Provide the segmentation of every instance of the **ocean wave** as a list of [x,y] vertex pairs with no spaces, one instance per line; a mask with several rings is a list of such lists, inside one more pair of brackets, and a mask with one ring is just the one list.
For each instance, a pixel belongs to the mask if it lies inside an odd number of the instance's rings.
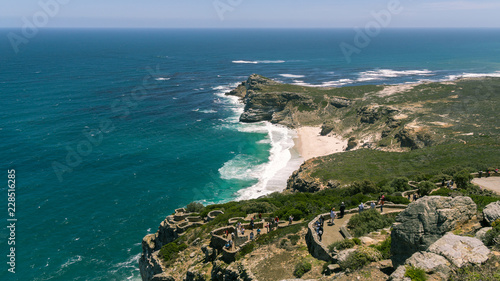
[[238,60],[234,60],[236,61],[232,61],[232,63],[239,64],[272,64],[285,63],[285,61],[281,60],[262,60],[254,61]]
[[425,69],[423,70],[400,70],[402,71],[387,69],[380,69],[376,70],[373,70],[361,72],[359,74],[358,82],[363,82],[377,80],[381,80],[387,78],[393,78],[407,76],[432,76],[433,72]]
[[446,81],[457,80],[455,79],[466,78],[474,78],[493,77],[500,77],[500,71],[495,71],[497,72],[489,73],[464,73],[457,75],[448,75],[445,79]]
[[79,255],[75,255],[77,256],[72,257],[65,262],[65,263],[61,265],[61,268],[65,268],[75,263],[82,261],[83,257]]
[[295,81],[291,84],[302,86],[315,87],[337,87],[357,82],[351,79],[340,79],[338,80],[324,82],[320,84],[313,84],[307,83],[301,80],[293,80]]
[[306,76],[304,75],[285,74],[278,74],[281,76],[287,78],[303,78]]
[[279,125],[274,125],[268,122],[261,124],[268,131],[268,140],[271,144],[270,155],[267,162],[251,169],[253,178],[257,178],[258,182],[251,187],[238,191],[236,200],[245,200],[258,197],[282,190],[286,187],[287,180],[294,170],[298,169],[303,162],[302,158],[292,152],[294,145],[294,138],[297,136],[295,131]]
[[167,81],[171,79],[172,78],[164,77],[157,77],[159,78],[155,78],[155,80],[160,81]]
[[239,123],[239,116],[244,112],[244,106],[239,97],[228,95],[225,93],[229,92],[240,84],[240,82],[235,82],[237,83],[233,83],[212,87],[213,90],[215,90],[215,94],[218,98],[214,102],[224,104],[226,108],[228,108],[233,111],[235,115],[227,119],[232,123]]

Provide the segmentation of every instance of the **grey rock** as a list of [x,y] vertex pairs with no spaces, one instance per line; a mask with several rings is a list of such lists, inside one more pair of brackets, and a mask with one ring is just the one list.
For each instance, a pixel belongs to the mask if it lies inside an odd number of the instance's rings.
[[155,275],[152,277],[151,281],[175,281],[175,279],[171,276],[170,276],[163,272],[163,273]]
[[337,108],[342,108],[350,106],[352,103],[352,101],[348,99],[340,97],[332,97],[329,102],[331,105]]
[[480,240],[476,238],[460,236],[448,233],[429,247],[428,251],[445,257],[456,266],[460,268],[470,264],[481,264],[487,261],[490,251]]
[[397,268],[390,276],[388,280],[395,281],[411,281],[411,279],[407,277],[404,277],[404,276],[406,272],[406,266],[402,265],[398,267]]
[[410,204],[407,209],[400,213],[396,219],[391,236],[392,240],[391,247],[391,251],[393,254],[392,260],[395,266],[400,265],[415,252],[420,251],[424,251],[447,232],[453,230],[458,223],[462,223],[471,219],[476,214],[476,205],[471,198],[462,196],[453,198],[449,197],[433,196],[426,196]]
[[486,232],[487,232],[493,228],[491,227],[485,227],[483,228],[482,228],[478,231],[476,232],[475,237],[480,240],[484,243],[485,241],[486,236]]
[[341,270],[340,265],[336,264],[329,264],[327,267],[327,268],[325,272],[326,275],[330,275],[334,273],[342,271]]
[[446,280],[451,271],[450,264],[444,257],[430,252],[415,252],[410,258],[406,260],[406,264],[412,266],[423,269],[428,273],[442,273]]
[[500,201],[496,201],[487,205],[483,210],[483,215],[485,220],[491,225],[491,223],[492,223],[498,219],[500,219]]
[[190,252],[190,258],[194,258],[196,256],[196,252],[192,252],[191,254]]
[[347,249],[340,251],[336,256],[335,254],[334,259],[336,259],[338,263],[345,262],[350,254],[356,251],[356,249]]
[[196,270],[192,268],[188,269],[188,270],[184,279],[184,281],[205,281],[204,275],[200,273]]

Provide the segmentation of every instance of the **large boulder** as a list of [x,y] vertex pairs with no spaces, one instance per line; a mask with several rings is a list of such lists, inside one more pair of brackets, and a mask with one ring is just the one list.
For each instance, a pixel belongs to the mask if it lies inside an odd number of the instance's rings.
[[438,255],[434,253],[423,251],[425,252],[417,252],[413,254],[410,258],[406,260],[406,264],[414,267],[423,269],[427,273],[431,274],[436,273],[442,274],[442,278],[446,280],[449,275],[451,271],[450,264],[443,256]]
[[476,232],[475,237],[476,238],[480,240],[484,243],[485,243],[486,239],[486,234],[490,229],[491,231],[492,227],[485,227]]
[[483,215],[485,220],[491,225],[491,223],[492,223],[498,219],[500,219],[500,201],[496,201],[487,205],[483,210]]
[[396,266],[404,263],[404,261],[417,251],[424,251],[447,232],[453,230],[458,223],[463,223],[471,219],[476,213],[476,205],[471,198],[462,196],[453,198],[449,197],[433,196],[426,196],[410,204],[407,209],[400,213],[396,219],[391,235],[392,241],[391,246],[392,258],[393,262]]
[[448,233],[429,247],[428,251],[445,257],[456,266],[460,268],[472,264],[481,264],[487,261],[490,251],[478,238],[460,236]]

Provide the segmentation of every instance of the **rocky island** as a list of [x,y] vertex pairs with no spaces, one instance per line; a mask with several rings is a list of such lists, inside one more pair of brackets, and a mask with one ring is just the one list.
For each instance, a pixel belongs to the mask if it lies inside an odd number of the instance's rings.
[[[315,127],[320,136],[345,140],[344,152],[309,158],[290,178],[284,191],[256,199],[205,206],[194,202],[170,215],[161,223],[157,233],[145,236],[142,243],[143,252],[139,262],[142,280],[288,280],[296,278],[326,280],[467,280],[473,276],[479,280],[500,280],[500,195],[470,183],[472,179],[482,177],[477,171],[485,171],[484,176],[496,177],[495,169],[500,165],[500,124],[497,111],[500,105],[500,79],[491,78],[461,79],[452,81],[397,85],[371,85],[336,88],[319,88],[282,84],[262,76],[253,74],[228,94],[239,97],[245,105],[240,122],[257,122],[266,121],[296,129]],[[330,224],[330,208],[335,207],[337,212],[342,204],[346,213]]]

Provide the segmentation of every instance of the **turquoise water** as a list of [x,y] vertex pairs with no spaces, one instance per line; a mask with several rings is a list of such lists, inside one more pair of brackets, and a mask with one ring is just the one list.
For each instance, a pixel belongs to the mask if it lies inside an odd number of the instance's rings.
[[[500,75],[500,30],[385,30],[348,63],[339,48],[340,42],[353,42],[353,30],[43,30],[16,54],[5,38],[9,30],[0,30],[0,90],[3,100],[0,113],[0,157],[6,183],[8,169],[16,169],[16,263],[16,275],[0,270],[0,280],[113,280],[140,279],[137,262],[141,250],[140,243],[144,235],[155,232],[160,222],[175,209],[195,200],[208,203],[256,197],[282,188],[292,166],[300,164],[300,158],[291,151],[293,132],[266,124],[238,124],[238,118],[243,106],[222,94],[255,72],[283,82],[305,85],[332,86],[447,80],[460,76]],[[6,264],[8,230],[4,227],[0,233],[3,265]],[[1,192],[7,199],[7,189],[2,187]],[[1,217],[7,225],[4,211]]]

